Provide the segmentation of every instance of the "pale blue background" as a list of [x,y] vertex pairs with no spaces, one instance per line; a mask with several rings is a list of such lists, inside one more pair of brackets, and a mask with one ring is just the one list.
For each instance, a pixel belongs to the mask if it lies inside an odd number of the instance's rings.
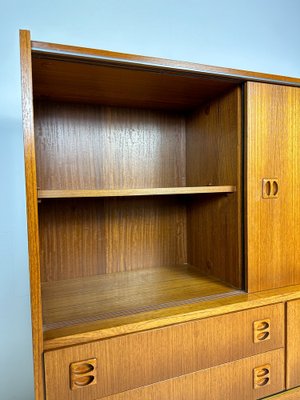
[[21,116],[18,28],[30,29],[34,40],[78,45],[139,54],[193,61],[208,64],[300,77],[300,0],[294,0],[135,0],[60,0],[42,1],[0,0],[0,199],[0,400],[33,400],[33,390],[27,249]]

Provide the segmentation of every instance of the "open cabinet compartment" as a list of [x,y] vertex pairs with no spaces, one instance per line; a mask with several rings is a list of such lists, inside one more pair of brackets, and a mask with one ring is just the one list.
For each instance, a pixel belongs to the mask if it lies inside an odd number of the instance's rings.
[[241,87],[232,79],[204,77],[194,73],[169,71],[112,62],[33,52],[33,77],[36,155],[39,204],[39,228],[44,329],[51,330],[183,304],[230,295],[243,288],[241,208]]

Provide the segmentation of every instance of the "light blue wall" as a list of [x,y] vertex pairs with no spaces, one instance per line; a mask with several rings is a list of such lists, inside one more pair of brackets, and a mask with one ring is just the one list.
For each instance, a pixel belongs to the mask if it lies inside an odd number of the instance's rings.
[[30,314],[25,209],[23,155],[21,121],[18,28],[31,29],[33,39],[45,41],[78,45],[203,63],[300,77],[300,0],[294,0],[104,0],[60,0],[42,1],[0,0],[0,165],[0,272],[0,400],[33,400]]

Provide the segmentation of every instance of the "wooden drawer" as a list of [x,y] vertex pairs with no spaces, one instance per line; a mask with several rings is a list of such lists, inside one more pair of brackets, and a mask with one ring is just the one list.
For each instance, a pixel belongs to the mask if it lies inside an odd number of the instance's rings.
[[299,400],[300,398],[300,388],[296,388],[298,389],[294,389],[283,392],[263,399],[264,400]]
[[[44,357],[47,400],[92,399],[100,398],[164,380],[215,366],[267,351],[284,347],[284,309],[283,304],[277,304],[215,317],[123,336],[52,351],[46,352]],[[70,364],[90,359],[96,359],[93,371],[94,377],[93,381],[86,385],[81,386],[73,390],[70,389]],[[269,335],[265,338],[264,331],[258,331],[254,334],[257,321],[267,322]],[[263,340],[256,340],[256,334]],[[89,366],[83,366],[84,371]]]
[[[287,389],[289,389],[300,385],[300,340],[299,342],[300,334],[300,300],[296,300],[287,302],[287,378],[286,376]],[[299,396],[300,399],[300,393]]]
[[[237,361],[168,380],[151,385],[104,398],[103,400],[172,400],[245,400],[259,399],[266,395],[280,391],[284,389],[284,350],[281,349]],[[254,387],[254,378],[256,370],[260,372],[267,370],[267,378],[261,378],[261,382],[262,386],[257,385]]]

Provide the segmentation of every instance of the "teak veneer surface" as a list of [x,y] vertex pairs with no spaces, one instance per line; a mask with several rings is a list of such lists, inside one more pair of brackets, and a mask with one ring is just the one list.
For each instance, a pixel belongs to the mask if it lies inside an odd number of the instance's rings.
[[[287,333],[286,344],[287,342],[286,357],[287,368],[286,383],[287,389],[290,389],[300,385],[300,324],[300,300],[296,300],[287,302]],[[299,396],[300,399],[300,393]]]
[[[299,133],[300,119],[300,89],[291,87],[257,83],[247,83],[246,90],[246,128],[247,146],[246,155],[247,183],[246,200],[247,220],[246,239],[247,285],[248,291],[252,292],[300,283],[300,167],[300,137]],[[278,182],[278,197],[273,199],[262,198],[262,178],[276,178]]]
[[220,197],[206,196],[199,202],[195,197],[191,198],[187,210],[187,246],[188,262],[198,267],[203,273],[212,275],[238,288],[242,288],[242,220],[241,211],[242,203],[241,198],[242,182],[241,159],[242,155],[241,142],[242,138],[241,89],[236,88],[208,103],[205,107],[195,111],[187,117],[186,128],[186,181],[187,185],[193,186],[200,182],[204,184],[208,182],[220,185],[227,181],[237,186],[236,193],[232,196]]
[[20,31],[20,38],[21,77],[22,91],[22,103],[23,125],[25,160],[27,217],[29,264],[30,274],[31,312],[32,328],[33,348],[34,370],[34,378],[35,400],[44,400],[43,360],[43,343],[42,320],[42,309],[40,279],[40,261],[38,231],[38,214],[36,192],[37,194],[36,169],[35,146],[33,108],[32,77],[32,64],[30,34],[28,31]]
[[44,53],[43,55],[33,55],[34,94],[35,98],[98,104],[114,106],[137,107],[157,109],[188,110],[196,107],[218,96],[238,84],[223,78],[212,79],[208,77],[195,76],[189,73],[182,74],[170,71],[164,71],[140,70],[132,66],[118,66],[107,65],[90,59],[85,62],[75,59],[71,59],[67,56],[58,56],[52,57]]
[[295,299],[300,299],[300,285],[271,290],[253,294],[238,294],[226,297],[221,296],[216,299],[193,303],[156,310],[120,317],[68,327],[55,329],[44,332],[44,349],[49,350],[97,340],[166,326],[189,321],[206,318],[268,305],[280,303]]
[[219,186],[206,186],[184,187],[156,188],[128,189],[96,190],[98,189],[90,190],[53,190],[38,190],[38,199],[64,198],[102,197],[116,197],[139,196],[163,195],[194,194],[226,193],[231,193],[236,191],[236,186]]
[[147,65],[160,71],[163,67],[171,69],[187,71],[194,71],[205,76],[215,77],[219,75],[224,78],[228,78],[236,81],[241,80],[277,81],[278,83],[300,85],[300,79],[296,78],[263,73],[213,66],[203,65],[203,64],[152,57],[101,50],[82,47],[50,43],[44,42],[32,41],[33,53],[37,55],[41,54],[45,56],[48,53],[56,56],[61,55],[80,56],[83,58],[89,59],[94,57],[100,60],[105,60],[118,64],[122,64],[124,62],[129,64],[132,63],[136,65],[147,66]]
[[277,400],[275,399],[282,400],[299,400],[300,398],[300,388],[296,388],[296,389],[289,390],[285,392],[279,393],[275,395],[262,399],[264,400]]
[[181,196],[152,196],[148,197],[127,197],[75,199],[53,199],[49,201],[44,201],[39,205],[41,256],[41,274],[42,282],[63,280],[91,276],[106,273],[119,272],[170,265],[182,264],[187,263],[186,242],[186,203]]
[[[125,343],[132,352],[129,361],[122,357],[122,339],[112,347],[107,347],[106,352],[100,353],[112,355],[113,351],[118,351],[119,355],[113,365],[107,364],[110,373],[108,375],[101,361],[102,357],[99,357],[99,366],[97,380],[101,385],[95,385],[71,392],[69,388],[69,361],[75,359],[82,359],[83,355],[95,353],[95,349],[90,345],[85,348],[80,347],[50,352],[45,353],[46,368],[47,400],[85,400],[89,398],[107,400],[195,400],[209,399],[218,400],[254,400],[284,390],[284,349],[274,350],[207,369],[184,375],[180,373],[176,375],[176,371],[188,370],[196,359],[205,359],[205,357],[199,357],[196,341],[194,351],[189,351],[182,359],[183,351],[187,349],[189,343],[193,342],[192,338],[183,343],[183,347],[179,347],[180,341],[180,336],[172,335],[172,342],[159,341],[160,338],[149,338],[149,348],[146,353],[139,351],[139,347],[129,342]],[[267,364],[270,365],[270,384],[254,390],[253,379],[253,369]],[[121,393],[103,397],[103,393],[116,393],[151,378],[158,382]],[[172,371],[175,377],[171,379],[163,380]],[[174,345],[171,359],[166,358],[171,349]],[[159,340],[151,353],[150,350],[155,340]],[[201,331],[196,339],[201,341]],[[141,366],[146,364],[146,370]],[[62,367],[58,370],[57,365]],[[178,350],[180,355],[176,356]],[[105,343],[101,343],[104,348]]]
[[87,323],[119,316],[124,316],[153,309],[174,306],[206,298],[206,300],[217,295],[228,295],[237,293],[232,287],[212,277],[204,276],[191,266],[187,265],[179,265],[171,267],[165,267],[110,274],[106,274],[78,279],[50,282],[42,284],[43,303],[44,329],[47,330]]
[[[68,388],[69,378],[69,366],[71,362],[93,358],[98,359],[97,381],[102,383],[85,389],[85,395],[94,398],[121,392],[218,365],[272,350],[284,347],[284,308],[283,303],[197,321],[189,322],[168,327],[119,337],[47,352],[45,354],[46,378],[49,372],[53,374],[47,385],[50,398],[56,398]],[[253,339],[253,322],[267,318],[270,320],[270,339],[256,344]],[[66,394],[66,400],[73,397],[71,393]],[[205,353],[205,357],[200,356]]]
[[[57,102],[35,101],[35,126],[37,161],[37,176],[39,189],[58,189],[63,190],[70,189],[111,189],[175,187],[186,186],[185,117],[181,113],[100,106],[87,104],[72,104]],[[223,183],[232,184],[228,181]]]

